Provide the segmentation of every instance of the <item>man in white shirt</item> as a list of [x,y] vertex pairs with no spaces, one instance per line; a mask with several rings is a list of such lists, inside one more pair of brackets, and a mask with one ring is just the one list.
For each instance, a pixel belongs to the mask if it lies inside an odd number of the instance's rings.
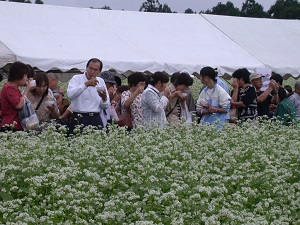
[[76,125],[81,125],[86,126],[91,125],[96,127],[99,129],[103,129],[103,124],[100,115],[100,110],[108,108],[110,105],[109,97],[105,83],[103,79],[99,77],[103,66],[102,62],[98,58],[93,58],[88,61],[85,73],[83,74],[74,75],[70,81],[67,90],[67,94],[71,101],[73,113],[71,121],[71,133]]

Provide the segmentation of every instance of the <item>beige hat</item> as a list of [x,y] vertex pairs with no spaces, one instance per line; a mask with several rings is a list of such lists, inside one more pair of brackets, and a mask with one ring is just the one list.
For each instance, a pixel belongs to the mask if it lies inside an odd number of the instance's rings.
[[258,78],[262,77],[266,77],[265,76],[257,73],[252,73],[249,78],[250,80],[251,81]]

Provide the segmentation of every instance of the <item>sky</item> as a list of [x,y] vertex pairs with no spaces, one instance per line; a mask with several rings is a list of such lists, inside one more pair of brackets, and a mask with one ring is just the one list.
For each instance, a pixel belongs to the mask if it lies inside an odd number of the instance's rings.
[[[147,0],[43,0],[44,4],[55,5],[59,6],[82,7],[91,7],[100,8],[104,6],[104,5],[108,6],[113,10],[138,11],[143,2]],[[211,9],[219,3],[217,2],[221,2],[225,4],[229,0],[169,0],[158,0],[162,4],[167,3],[173,12],[174,11],[179,13],[183,13],[187,8],[191,8],[194,12],[206,11],[207,9]],[[256,2],[260,4],[264,7],[264,11],[267,11],[270,7],[272,5],[277,1],[275,0],[256,0]],[[241,8],[242,4],[247,0],[230,0],[234,5],[236,7]]]

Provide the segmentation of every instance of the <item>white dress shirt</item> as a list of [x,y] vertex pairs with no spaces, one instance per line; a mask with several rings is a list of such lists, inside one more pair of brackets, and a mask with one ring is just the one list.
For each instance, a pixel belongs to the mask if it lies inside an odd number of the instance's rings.
[[68,97],[70,98],[72,104],[72,108],[73,112],[77,112],[86,113],[91,112],[100,113],[100,110],[108,108],[110,106],[110,102],[108,92],[105,83],[103,79],[99,77],[96,78],[100,82],[96,85],[99,86],[104,86],[107,96],[107,100],[105,101],[100,97],[95,86],[86,86],[85,84],[88,80],[85,73],[83,74],[74,75],[70,81],[67,90]]

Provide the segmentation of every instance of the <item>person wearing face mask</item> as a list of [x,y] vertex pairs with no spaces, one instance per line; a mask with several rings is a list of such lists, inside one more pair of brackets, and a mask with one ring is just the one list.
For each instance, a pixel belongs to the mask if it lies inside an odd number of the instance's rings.
[[103,79],[99,77],[103,66],[102,62],[96,58],[91,58],[87,63],[86,67],[86,71],[82,74],[74,75],[70,81],[67,90],[67,94],[71,102],[73,114],[71,120],[71,133],[76,125],[83,125],[83,127],[91,125],[98,129],[103,129],[103,124],[100,115],[101,109],[105,109],[110,106],[110,102],[108,92],[105,83]]
[[143,91],[141,103],[142,115],[142,122],[143,126],[150,128],[151,127],[164,127],[167,123],[166,115],[165,113],[165,109],[167,105],[169,100],[168,98],[170,94],[170,90],[166,87],[169,80],[169,76],[161,72],[156,72],[150,77],[148,87]]

